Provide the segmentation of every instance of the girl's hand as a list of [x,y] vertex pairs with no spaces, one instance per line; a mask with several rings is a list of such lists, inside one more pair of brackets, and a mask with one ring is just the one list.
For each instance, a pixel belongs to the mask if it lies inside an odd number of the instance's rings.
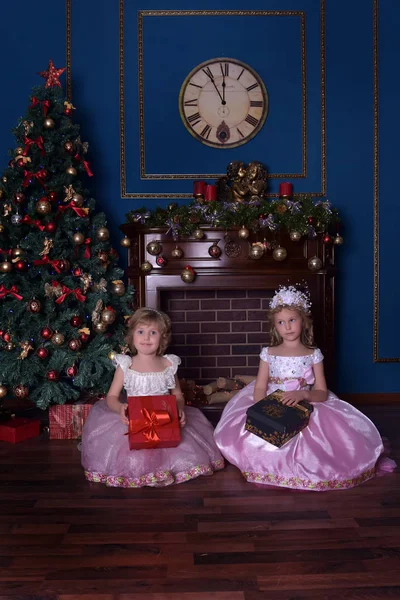
[[180,427],[183,428],[186,424],[186,418],[185,414],[183,410],[178,410],[178,412]]
[[281,403],[286,405],[289,406],[295,406],[301,401],[306,399],[306,396],[304,391],[298,390],[300,391],[291,391],[285,392],[280,401]]
[[127,417],[127,406],[129,406],[125,403],[121,403],[119,413],[121,422],[126,425],[129,425],[129,420]]

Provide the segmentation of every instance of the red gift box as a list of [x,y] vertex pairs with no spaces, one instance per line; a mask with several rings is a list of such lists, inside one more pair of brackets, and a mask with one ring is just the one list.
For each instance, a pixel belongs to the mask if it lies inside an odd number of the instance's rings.
[[28,439],[40,435],[40,420],[20,417],[14,417],[4,423],[0,424],[0,440],[12,443],[17,443]]
[[49,408],[49,435],[50,439],[77,439],[81,438],[83,426],[93,405],[99,398],[95,398],[92,403],[83,403],[58,405],[54,405]]
[[141,449],[175,447],[179,445],[181,437],[180,432],[180,428],[176,398],[174,395],[162,395],[158,396],[128,396],[129,440],[130,449]]

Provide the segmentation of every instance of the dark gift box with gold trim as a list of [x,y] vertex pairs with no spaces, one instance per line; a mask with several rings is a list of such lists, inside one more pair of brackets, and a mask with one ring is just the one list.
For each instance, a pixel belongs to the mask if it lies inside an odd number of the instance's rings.
[[287,406],[282,404],[280,400],[284,392],[280,390],[276,390],[265,398],[249,407],[246,413],[246,422],[245,429],[277,447],[281,447],[289,441],[300,432],[308,425],[310,415],[313,411],[313,407],[310,403],[303,401],[296,406]]

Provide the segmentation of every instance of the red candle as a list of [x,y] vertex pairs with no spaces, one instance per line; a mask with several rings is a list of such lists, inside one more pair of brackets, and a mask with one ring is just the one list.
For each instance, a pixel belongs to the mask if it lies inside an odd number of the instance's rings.
[[205,193],[207,185],[205,181],[195,181],[193,187],[193,196],[196,198],[204,198]]
[[279,187],[279,196],[282,197],[292,197],[293,193],[293,185],[288,182],[284,182],[286,183],[281,183]]
[[207,185],[206,188],[204,197],[206,201],[215,201],[217,198],[217,189],[216,185]]

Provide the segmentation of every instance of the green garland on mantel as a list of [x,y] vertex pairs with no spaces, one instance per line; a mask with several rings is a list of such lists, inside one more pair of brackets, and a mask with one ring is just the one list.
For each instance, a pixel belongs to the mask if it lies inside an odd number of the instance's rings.
[[227,230],[237,227],[245,227],[254,232],[261,231],[275,233],[280,231],[292,234],[296,232],[302,236],[314,237],[318,234],[332,235],[337,232],[340,220],[337,209],[333,208],[328,200],[314,200],[311,196],[305,195],[287,199],[280,198],[271,200],[267,199],[240,203],[233,201],[214,201],[208,202],[195,200],[187,205],[169,204],[166,208],[158,207],[152,211],[145,207],[128,212],[126,216],[128,223],[139,223],[144,225],[148,228],[166,228],[175,237],[188,237],[202,225],[214,228],[222,228]]

